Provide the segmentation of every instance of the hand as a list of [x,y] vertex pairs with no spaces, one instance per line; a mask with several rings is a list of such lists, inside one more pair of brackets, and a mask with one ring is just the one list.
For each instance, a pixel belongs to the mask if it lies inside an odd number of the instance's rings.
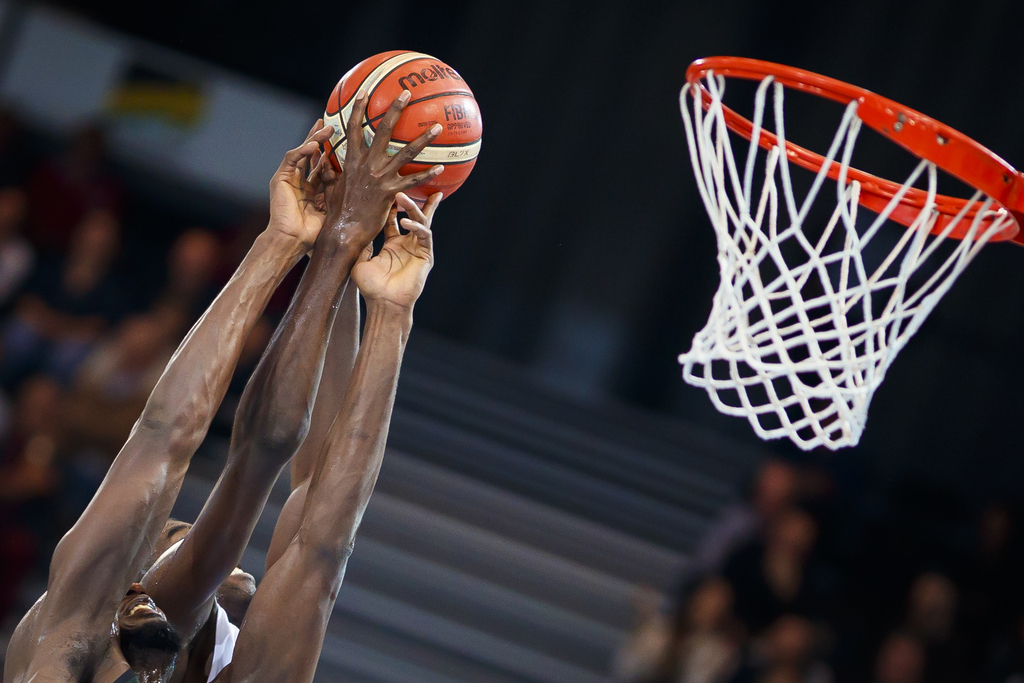
[[341,184],[344,191],[330,193],[327,197],[327,222],[339,239],[352,242],[353,247],[361,251],[379,232],[388,216],[388,210],[394,203],[396,193],[412,188],[440,174],[444,167],[439,165],[404,177],[398,171],[416,157],[441,131],[441,126],[436,124],[392,156],[387,153],[392,132],[411,96],[407,89],[395,99],[377,127],[372,144],[367,147],[362,128],[367,102],[365,90],[358,94],[349,118],[346,132],[347,146]]
[[[381,250],[375,257],[358,263],[352,268],[351,277],[369,305],[380,304],[391,304],[411,310],[422,291],[428,274],[433,264],[432,233],[430,228],[433,215],[443,196],[439,193],[430,196],[421,210],[412,199],[400,192],[396,198],[398,206],[391,209],[385,229],[385,241]],[[397,216],[400,207],[409,217],[401,219],[401,226],[409,231],[405,235],[400,232]]]
[[271,216],[269,228],[299,240],[307,250],[312,247],[323,225],[324,215],[322,210],[317,208],[318,191],[320,186],[321,160],[320,145],[329,140],[334,128],[324,125],[322,120],[318,120],[309,133],[304,143],[286,154],[270,183],[270,210]]

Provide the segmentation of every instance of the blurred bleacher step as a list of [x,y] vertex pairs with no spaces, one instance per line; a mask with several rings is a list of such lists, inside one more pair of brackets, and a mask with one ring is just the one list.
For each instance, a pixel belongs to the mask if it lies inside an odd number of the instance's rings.
[[441,467],[437,466],[389,449],[377,491],[489,531],[501,536],[562,557],[630,582],[649,584],[659,588],[670,588],[686,566],[686,556],[682,553],[653,544],[585,518],[575,516]]
[[[609,680],[610,661],[634,621],[632,598],[642,584],[667,594],[675,588],[698,538],[760,454],[730,441],[715,439],[695,427],[619,406],[586,405],[547,391],[533,378],[508,364],[419,333],[407,352],[380,481],[364,518],[332,618],[317,675],[317,681],[459,683],[603,683]],[[242,566],[260,578],[276,518],[290,491],[286,481],[279,481],[247,549]],[[194,463],[175,512],[184,519],[195,519],[216,478],[224,453]]]

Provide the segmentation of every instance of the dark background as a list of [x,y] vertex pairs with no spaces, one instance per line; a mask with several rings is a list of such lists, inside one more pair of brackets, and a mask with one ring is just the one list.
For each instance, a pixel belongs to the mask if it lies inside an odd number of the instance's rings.
[[[704,324],[718,280],[712,231],[695,190],[677,104],[687,64],[702,56],[729,54],[778,61],[853,82],[914,107],[972,135],[1016,165],[1024,165],[1024,80],[1020,47],[1024,5],[1018,0],[867,0],[855,3],[749,0],[655,3],[614,0],[560,3],[534,0],[474,2],[256,3],[227,0],[183,0],[175,3],[69,2],[59,3],[102,23],[315,98],[326,98],[339,76],[364,57],[389,49],[415,49],[435,55],[459,69],[477,95],[485,121],[485,144],[473,177],[443,208],[437,238],[438,266],[417,309],[417,325],[530,365],[553,387],[593,400],[616,397],[754,440],[746,422],[718,415],[703,392],[682,383],[675,358]],[[1024,323],[1024,250],[995,244],[984,250],[895,363],[873,403],[862,444],[854,450],[821,457],[870,464],[884,480],[908,474],[951,489],[968,498],[1017,497],[1022,443],[1016,427],[1024,405],[1022,355],[1017,348]],[[800,121],[810,139],[832,134],[835,122]]]

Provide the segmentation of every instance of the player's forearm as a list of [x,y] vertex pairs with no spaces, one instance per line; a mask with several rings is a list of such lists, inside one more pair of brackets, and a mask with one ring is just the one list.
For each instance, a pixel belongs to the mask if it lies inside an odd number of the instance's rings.
[[[359,348],[360,321],[359,289],[350,281],[338,306],[338,312],[332,328],[307,435],[305,440],[291,461],[291,483],[293,489],[310,478],[316,465],[316,461],[326,442],[329,430],[338,414],[349,381]],[[291,536],[297,529],[297,525],[292,531]]]
[[326,230],[313,252],[310,262],[287,311],[265,354],[244,391],[235,420],[233,449],[252,457],[265,457],[273,466],[282,466],[300,447],[307,433],[330,335],[349,274],[363,245],[338,240]]
[[294,239],[269,229],[259,236],[231,279],[204,314],[188,333],[157,383],[135,428],[134,433],[144,430],[172,447],[179,447],[185,452],[198,447],[227,388],[243,345],[278,284],[305,251],[305,247]]
[[412,325],[412,312],[408,309],[368,302],[365,329],[356,362],[338,417],[329,434],[327,447],[323,452],[311,481],[300,531],[300,542],[316,544],[325,557],[332,557],[343,563],[365,510],[378,476],[385,449],[401,362]]

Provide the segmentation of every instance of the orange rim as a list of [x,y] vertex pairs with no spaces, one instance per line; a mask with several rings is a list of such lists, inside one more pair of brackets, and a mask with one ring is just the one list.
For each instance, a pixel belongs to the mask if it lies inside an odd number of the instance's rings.
[[[708,74],[758,81],[770,75],[783,86],[842,103],[858,102],[857,115],[868,126],[919,157],[935,163],[937,167],[986,194],[1013,218],[1014,222],[992,237],[992,241],[1011,240],[1024,244],[1020,226],[1024,221],[1024,176],[994,153],[968,136],[915,110],[856,86],[804,70],[754,59],[731,57],[711,57],[693,62],[687,70],[687,81],[700,91],[705,110],[711,105],[712,97],[704,82]],[[860,204],[876,212],[881,212],[902,188],[900,184],[851,167],[846,176],[861,183]],[[926,203],[927,191],[910,187],[890,216],[893,220],[908,226],[915,220]],[[967,205],[969,200],[938,194],[935,199],[939,216],[932,233],[940,233]],[[826,161],[825,157],[786,140],[786,153],[789,161],[817,173]],[[750,141],[754,123],[722,104],[724,120],[731,130]],[[950,236],[959,239],[964,237],[978,211],[972,207]],[[759,145],[767,149],[777,145],[776,135],[762,129]],[[839,176],[839,163],[833,163],[826,174],[835,181]],[[982,219],[982,228],[987,228],[995,218]]]

